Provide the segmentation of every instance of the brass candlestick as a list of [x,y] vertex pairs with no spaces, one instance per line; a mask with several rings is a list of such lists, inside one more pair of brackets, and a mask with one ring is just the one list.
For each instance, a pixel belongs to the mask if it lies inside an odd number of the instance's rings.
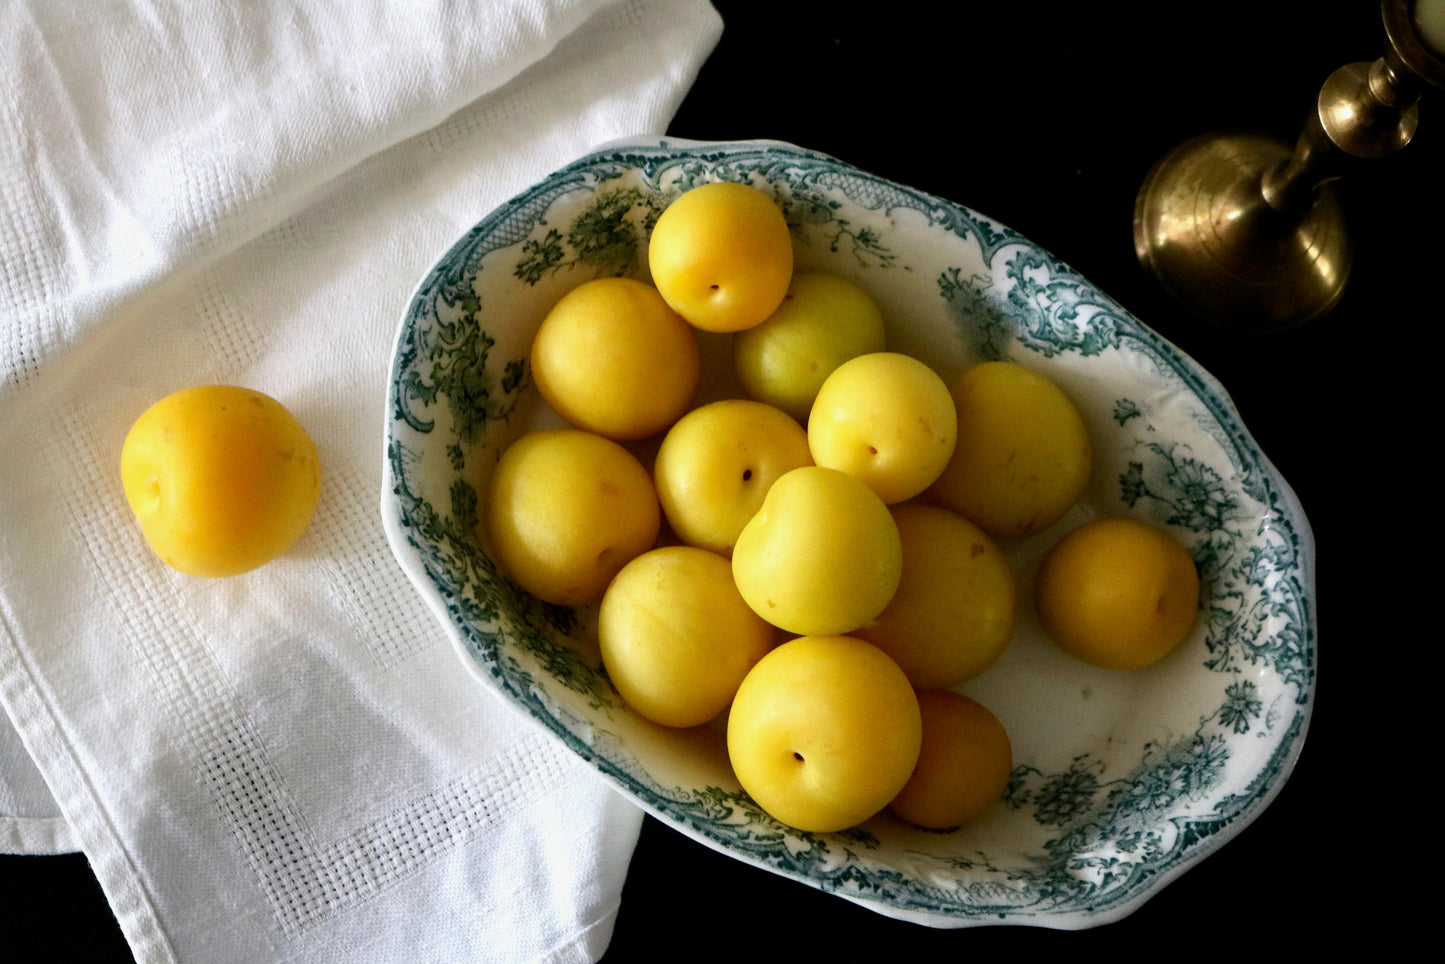
[[1436,18],[1443,0],[1382,0],[1387,51],[1378,61],[1347,64],[1328,77],[1294,148],[1267,138],[1234,134],[1211,135],[1188,141],[1162,158],[1147,177],[1135,202],[1134,235],[1137,256],[1176,299],[1200,317],[1230,328],[1281,330],[1324,315],[1338,303],[1350,274],[1352,252],[1342,210],[1330,184],[1363,160],[1388,156],[1406,147],[1417,129],[1419,96],[1430,86],[1445,87],[1445,55],[1424,41],[1439,43]]

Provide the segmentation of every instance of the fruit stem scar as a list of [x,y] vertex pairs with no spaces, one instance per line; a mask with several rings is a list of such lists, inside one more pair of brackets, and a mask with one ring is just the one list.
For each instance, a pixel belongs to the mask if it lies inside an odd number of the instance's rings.
[[801,753],[797,751],[793,751],[793,758],[799,762],[803,762],[804,758]]
[[743,471],[742,477],[743,481],[750,481],[752,477],[753,473],[750,467]]

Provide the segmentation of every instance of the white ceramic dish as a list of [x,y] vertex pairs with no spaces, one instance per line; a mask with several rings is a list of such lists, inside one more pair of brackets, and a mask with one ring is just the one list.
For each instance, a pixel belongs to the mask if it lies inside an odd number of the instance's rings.
[[[1290,489],[1257,448],[1216,380],[1047,252],[979,213],[861,172],[826,156],[775,142],[712,144],[652,140],[612,144],[565,167],[487,216],[441,258],[420,284],[400,325],[388,389],[383,520],[394,554],[453,639],[463,664],[487,690],[524,712],[657,818],[719,850],[896,917],[942,927],[1007,923],[1078,929],[1117,920],[1244,827],[1268,804],[1290,773],[1305,738],[1315,685],[1314,554],[1311,531]],[[526,362],[532,332],[561,293],[594,276],[624,273],[646,278],[646,232],[668,200],[692,184],[719,179],[747,180],[775,194],[794,227],[798,268],[837,272],[862,284],[883,307],[891,346],[929,361],[946,379],[979,360],[1006,357],[1043,372],[1069,391],[1089,425],[1097,459],[1090,488],[1071,514],[1040,536],[1004,546],[1020,582],[1020,614],[1015,640],[997,665],[960,689],[991,707],[1011,732],[1016,766],[1006,798],[978,822],[950,833],[921,832],[884,814],[844,834],[800,834],[763,815],[737,788],[717,726],[677,732],[646,723],[626,708],[599,669],[592,612],[538,604],[498,575],[475,532],[480,493],[500,451],[523,431],[556,421],[529,383]],[[1126,514],[1164,524],[1191,549],[1205,581],[1204,616],[1194,636],[1160,664],[1131,674],[1092,669],[1059,652],[1038,631],[1028,590],[1039,557],[1058,536],[1094,516]],[[707,336],[705,395],[730,393],[726,336]]]

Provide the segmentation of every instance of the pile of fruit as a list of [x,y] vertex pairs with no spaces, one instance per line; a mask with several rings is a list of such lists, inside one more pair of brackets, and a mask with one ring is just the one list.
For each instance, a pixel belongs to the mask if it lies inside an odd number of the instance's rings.
[[[1091,447],[1083,420],[1063,391],[1042,376],[1008,361],[976,364],[949,382],[916,358],[888,350],[881,313],[866,292],[839,276],[794,272],[791,234],[774,200],[748,185],[714,182],[683,193],[659,217],[647,251],[652,283],[609,277],[582,284],[558,301],[536,333],[530,360],[534,384],[569,427],[528,432],[504,451],[488,484],[481,534],[498,566],[523,589],[550,603],[597,605],[602,663],[620,695],[639,715],[667,727],[692,727],[726,716],[728,755],[741,786],[766,812],[799,829],[821,832],[850,828],[883,809],[924,828],[951,828],[978,817],[1003,794],[1013,765],[1009,738],[995,715],[953,689],[993,666],[1013,635],[1018,587],[997,541],[1026,538],[1049,528],[1076,502],[1090,475]],[[1041,624],[1059,646],[1094,665],[1123,669],[1154,663],[1188,635],[1198,616],[1199,581],[1189,553],[1163,530],[1129,519],[1100,519],[1072,531],[1048,551],[1033,589]],[[701,371],[698,331],[729,334],[742,396],[693,407]],[[661,436],[652,466],[644,465],[626,443]]]

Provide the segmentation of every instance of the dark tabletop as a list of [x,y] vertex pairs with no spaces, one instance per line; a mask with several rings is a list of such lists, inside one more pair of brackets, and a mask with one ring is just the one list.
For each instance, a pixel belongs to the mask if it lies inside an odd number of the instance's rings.
[[1134,255],[1131,224],[1136,193],[1153,163],[1178,141],[1220,129],[1254,131],[1293,143],[1328,74],[1347,63],[1376,60],[1385,46],[1379,5],[1368,0],[1223,0],[1203,5],[1134,0],[986,4],[719,2],[726,32],[670,130],[696,139],[779,138],[835,156],[865,170],[973,208],[1021,232],[1072,267],[1219,377],[1260,446],[1300,497],[1318,547],[1318,682],[1311,726],[1298,766],[1278,797],[1256,821],[1120,922],[1078,933],[1010,926],[941,931],[898,921],[709,851],[649,817],[630,871],[608,963],[656,959],[658,947],[688,947],[687,959],[850,961],[863,946],[905,959],[959,960],[979,952],[1014,961],[1040,951],[1138,953],[1168,958],[1191,945],[1204,957],[1287,947],[1315,928],[1335,933],[1391,916],[1399,895],[1388,869],[1413,843],[1394,822],[1417,820],[1393,778],[1405,773],[1407,682],[1421,630],[1410,630],[1407,535],[1431,482],[1416,424],[1434,368],[1427,325],[1445,319],[1436,291],[1445,225],[1445,91],[1422,101],[1419,133],[1405,150],[1336,182],[1357,245],[1354,274],[1339,307],[1322,321],[1275,335],[1240,335],[1195,320],[1165,295]]
[[[1374,60],[1384,49],[1378,4],[1364,0],[1216,0],[1208,5],[1139,0],[994,4],[717,1],[726,30],[668,133],[704,141],[771,137],[830,154],[868,171],[973,208],[1042,245],[1199,362],[1223,383],[1256,441],[1300,497],[1318,546],[1318,684],[1308,740],[1291,779],[1258,820],[1120,922],[1076,933],[1012,926],[945,930],[905,924],[713,852],[648,817],[633,858],[608,962],[667,960],[856,960],[862,947],[881,947],[901,959],[992,953],[997,961],[1043,951],[1102,950],[1167,957],[1190,945],[1203,957],[1288,946],[1314,930],[1333,933],[1392,915],[1401,882],[1390,871],[1425,836],[1404,781],[1410,737],[1402,711],[1423,687],[1429,634],[1415,628],[1406,536],[1431,530],[1431,438],[1422,416],[1434,370],[1428,326],[1443,316],[1435,293],[1445,222],[1445,93],[1425,97],[1416,141],[1394,158],[1373,162],[1337,184],[1357,241],[1354,275],[1341,303],[1326,319],[1271,336],[1233,333],[1195,320],[1165,296],[1134,256],[1130,224],[1136,191],[1154,161],[1177,141],[1219,129],[1244,129],[1293,141],[1326,76],[1345,63]],[[0,858],[0,905],[11,922],[50,918],[56,960],[130,960],[84,857]]]

